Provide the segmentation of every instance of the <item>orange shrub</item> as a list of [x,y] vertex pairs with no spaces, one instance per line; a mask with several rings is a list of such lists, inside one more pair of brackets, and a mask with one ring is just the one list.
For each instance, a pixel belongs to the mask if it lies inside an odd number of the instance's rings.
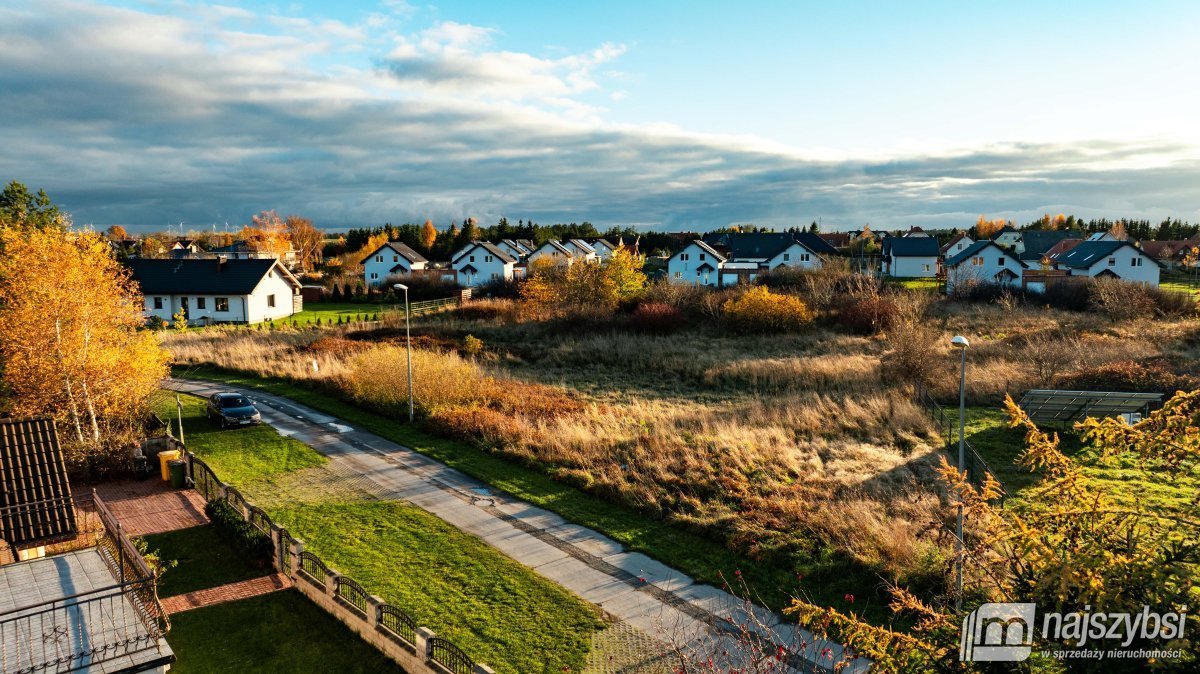
[[782,332],[798,330],[813,321],[813,313],[806,304],[798,298],[790,295],[774,294],[764,286],[755,286],[746,291],[740,298],[728,300],[723,306],[723,312],[726,318],[735,329],[742,332]]

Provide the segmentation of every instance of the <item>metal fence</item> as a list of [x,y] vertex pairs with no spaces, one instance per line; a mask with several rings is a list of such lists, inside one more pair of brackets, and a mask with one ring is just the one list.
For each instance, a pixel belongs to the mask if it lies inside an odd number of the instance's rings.
[[[398,607],[373,600],[369,592],[358,582],[334,571],[314,553],[302,549],[302,544],[284,528],[275,524],[267,513],[248,501],[237,489],[221,481],[210,467],[190,452],[184,452],[195,487],[208,500],[223,500],[238,509],[255,527],[273,537],[279,549],[275,562],[281,572],[323,590],[327,589],[332,575],[332,594],[339,606],[344,607],[360,619],[374,623],[378,632],[415,653],[419,649],[418,625],[413,617]],[[472,660],[466,653],[449,641],[433,636],[423,643],[428,666],[446,674],[471,674],[477,670],[490,671]],[[301,550],[293,554],[293,547]]]
[[[916,401],[926,409],[945,442],[945,450],[956,456],[958,419],[958,414],[948,414],[944,408],[932,398],[927,389],[918,386],[916,390]],[[1009,490],[990,466],[970,443],[964,438],[965,467],[959,467],[966,470],[968,481],[976,487],[982,487],[989,475],[1000,487],[1002,492],[998,502],[1002,505]]]

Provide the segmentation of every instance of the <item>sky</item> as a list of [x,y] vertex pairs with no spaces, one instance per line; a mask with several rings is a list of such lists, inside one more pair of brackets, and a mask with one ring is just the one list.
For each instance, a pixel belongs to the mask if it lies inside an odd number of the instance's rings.
[[404,2],[245,2],[0,0],[0,178],[44,189],[82,225],[122,224],[135,229],[238,227],[261,209],[304,215],[329,228],[432,220],[441,227],[471,216],[488,225],[501,218],[699,231],[741,222],[783,227],[819,221],[824,229],[966,226],[982,215],[1028,222],[1044,213],[1200,221],[1200,70],[1192,43],[1200,28],[1200,3],[1188,2],[724,2]]

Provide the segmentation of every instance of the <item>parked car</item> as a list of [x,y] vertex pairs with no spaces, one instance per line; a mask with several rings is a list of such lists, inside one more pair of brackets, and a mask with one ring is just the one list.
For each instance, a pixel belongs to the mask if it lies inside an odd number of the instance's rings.
[[217,421],[222,428],[261,424],[262,420],[260,413],[252,402],[240,393],[232,392],[222,392],[211,395],[207,400],[206,413],[209,419]]

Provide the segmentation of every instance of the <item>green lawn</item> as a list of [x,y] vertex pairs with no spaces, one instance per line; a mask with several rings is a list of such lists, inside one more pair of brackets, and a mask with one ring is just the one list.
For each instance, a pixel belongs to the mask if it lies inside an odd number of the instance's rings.
[[162,561],[175,560],[178,566],[169,569],[161,576],[158,585],[159,597],[168,597],[266,575],[272,571],[267,568],[256,568],[246,562],[241,554],[222,538],[211,524],[185,529],[145,536],[149,550],[157,553]]
[[274,320],[270,323],[290,326],[295,322],[297,326],[304,326],[314,323],[319,319],[322,324],[335,324],[340,320],[347,322],[354,322],[371,321],[374,315],[382,317],[385,312],[402,310],[402,306],[377,302],[370,303],[366,302],[357,303],[341,302],[306,303],[304,310],[286,318]]
[[1160,283],[1160,287],[1165,290],[1176,292],[1182,292],[1195,294],[1200,293],[1200,275],[1196,275],[1180,272],[1165,272],[1161,274]]
[[887,283],[912,290],[919,290],[931,292],[936,292],[942,290],[942,282],[935,278],[912,278],[908,279],[888,279]]
[[171,667],[172,674],[278,673],[307,674],[334,672],[349,674],[403,673],[399,666],[362,640],[347,627],[305,598],[297,590],[288,590],[184,612],[171,616],[172,628],[166,638],[179,659]]
[[499,672],[520,673],[578,671],[583,665],[593,632],[603,628],[598,611],[563,588],[515,562],[476,537],[466,534],[419,508],[398,502],[370,501],[272,509],[271,516],[304,538],[305,544],[331,566],[361,582],[368,590],[403,608],[417,620]]
[[[877,586],[877,576],[840,558],[749,560],[710,538],[587,493],[556,480],[547,474],[458,441],[435,437],[409,425],[364,410],[325,393],[282,379],[269,379],[207,367],[192,367],[175,369],[174,375],[219,381],[238,387],[255,388],[284,396],[413,449],[457,469],[515,497],[550,510],[575,523],[591,528],[629,547],[679,569],[696,580],[720,586],[738,570],[764,605],[777,609],[787,606],[798,593],[817,603],[853,611],[878,624],[896,623],[898,617],[884,604],[863,602],[864,589]],[[846,594],[861,598],[855,605],[845,602]],[[805,577],[802,586],[796,583],[797,572]]]
[[[191,395],[179,395],[183,408],[184,437],[187,447],[207,462],[221,465],[220,478],[227,482],[236,485],[304,468],[322,465],[328,461],[325,457],[301,442],[280,436],[272,427],[265,425],[223,430],[204,415],[204,400]],[[178,424],[175,394],[161,390],[152,400],[153,409],[163,419],[170,420],[176,436]]]

